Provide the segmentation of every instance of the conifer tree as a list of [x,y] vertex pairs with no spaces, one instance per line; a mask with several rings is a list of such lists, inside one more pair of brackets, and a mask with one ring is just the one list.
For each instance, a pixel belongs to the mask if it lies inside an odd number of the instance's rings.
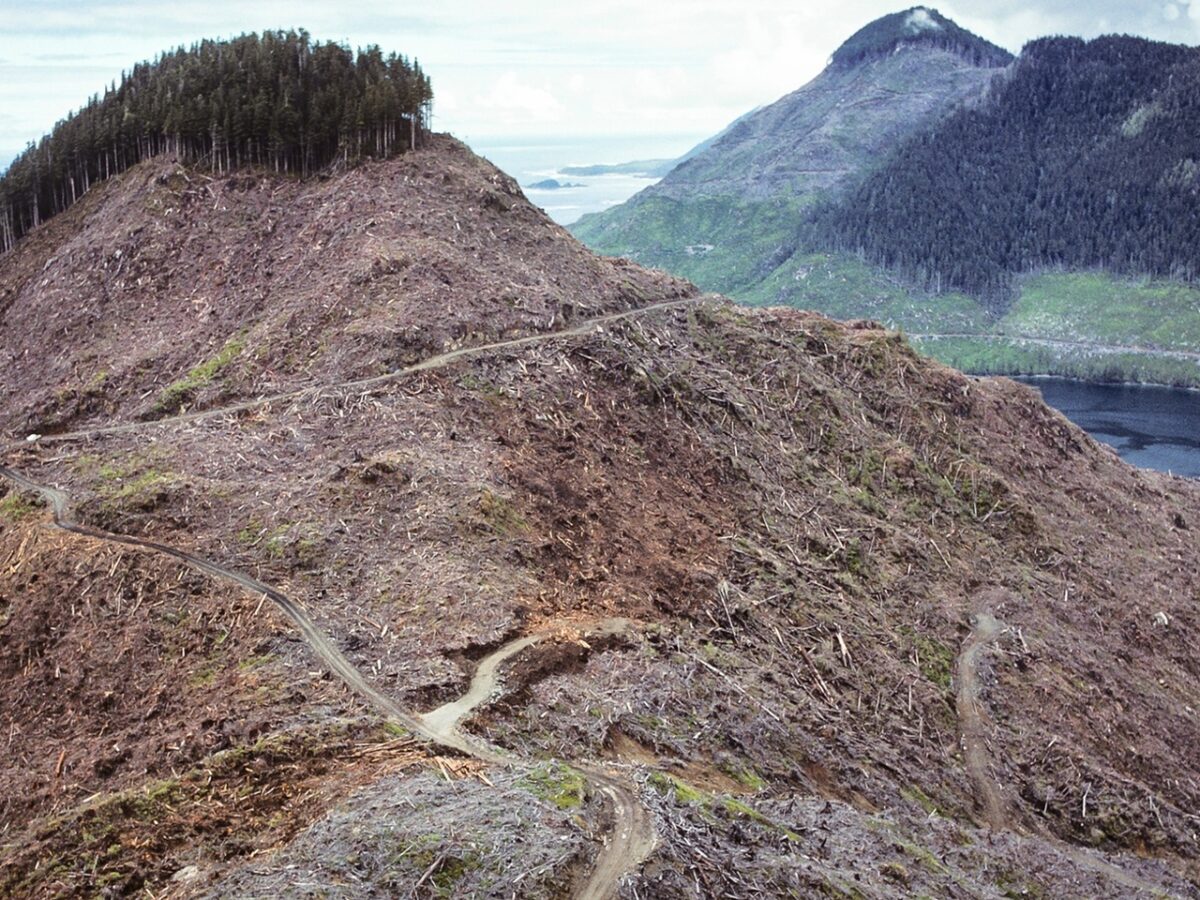
[[206,40],[162,54],[155,61],[138,63],[100,96],[93,96],[81,110],[70,114],[36,144],[31,143],[0,179],[0,253],[9,251],[25,233],[78,200],[91,186],[155,155],[169,153],[187,163],[224,173],[243,166],[261,166],[305,177],[336,162],[349,163],[365,156],[385,157],[414,148],[428,125],[433,88],[417,63],[370,45],[354,53],[342,44],[313,42],[306,30],[246,34],[228,41]]

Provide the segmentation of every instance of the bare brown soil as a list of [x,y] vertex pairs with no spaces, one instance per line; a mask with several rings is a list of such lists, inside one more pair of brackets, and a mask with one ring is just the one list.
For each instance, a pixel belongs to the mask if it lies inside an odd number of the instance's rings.
[[[297,598],[373,688],[405,709],[430,709],[465,692],[476,660],[545,622],[627,616],[630,636],[599,654],[563,641],[512,659],[509,692],[464,725],[476,736],[527,758],[610,761],[622,778],[640,778],[659,841],[633,885],[641,896],[784,894],[1133,896],[1147,883],[1177,897],[1200,894],[1195,814],[1200,802],[1196,701],[1200,491],[1194,483],[1130,469],[1015,383],[972,380],[917,357],[894,333],[787,310],[750,311],[708,299],[560,339],[491,350],[365,387],[304,394],[248,411],[53,444],[13,442],[5,463],[70,491],[86,523],[168,542],[251,574]],[[505,319],[488,289],[522,266],[536,285],[569,284],[572,307],[602,313],[688,295],[676,281],[592,258],[516,199],[506,211],[483,202],[491,170],[451,145],[313,185],[212,186],[228,209],[199,204],[177,226],[180,248],[243,214],[252,219],[271,192],[296,191],[294,233],[278,254],[297,253],[322,272],[350,258],[299,236],[353,232],[381,207],[444,250],[471,241],[481,255],[468,283],[412,282],[432,356],[454,342],[564,327],[565,316]],[[287,368],[297,339],[269,301],[240,354],[191,399],[205,407],[320,380],[325,385],[413,362],[416,344],[392,366],[360,325],[374,315],[365,298],[343,324],[301,332],[311,369]],[[0,558],[44,540],[43,553],[1,567],[11,625],[0,629],[6,659],[37,654],[37,617],[86,599],[72,569],[96,549],[47,534],[17,501],[4,501]],[[45,300],[32,276],[93,216],[102,235],[131,230],[149,170],[139,170],[53,222],[2,269],[22,293],[3,313],[4,339],[28,327],[30,352],[81,359],[104,340],[28,324]],[[280,631],[269,648],[296,696],[248,700],[231,673],[198,690],[208,706],[263,721],[264,732],[345,714],[349,700],[306,672],[312,660]],[[130,422],[198,360],[175,344],[104,388],[106,406],[45,418],[63,432],[107,420]],[[553,820],[578,853],[530,862],[531,897],[572,882],[597,854],[604,808],[559,774],[535,788],[541,802],[581,802],[588,816]],[[986,728],[987,769],[1022,832],[976,827],[979,779],[962,747],[957,701],[964,677]],[[0,420],[21,431],[67,378],[55,363],[22,369],[0,400]],[[319,835],[350,834],[368,811],[334,783],[289,846],[317,852]],[[53,769],[70,709],[54,708],[23,752]],[[1000,635],[970,643],[977,598],[995,589]],[[478,870],[438,869],[440,884],[519,886],[515,869],[482,881]],[[50,828],[51,793],[41,788],[12,832]],[[93,650],[84,684],[114,690],[121,671]],[[144,696],[126,713],[89,712],[91,725],[135,732]],[[98,777],[78,790],[123,790],[143,777],[133,768]],[[61,652],[68,669],[93,626],[77,614]],[[199,706],[180,698],[163,719],[194,733]],[[300,269],[281,304],[309,310],[308,269]],[[11,710],[21,704],[20,672],[7,673],[0,694]],[[154,294],[112,292],[127,318]],[[520,865],[519,830],[504,827],[504,857]],[[443,860],[475,858],[448,837]],[[152,595],[171,597],[167,563]],[[446,319],[471,323],[461,336],[443,333]],[[125,620],[113,619],[111,643],[125,639]],[[31,881],[28,893],[71,893]],[[1116,868],[1081,867],[1080,853]],[[133,243],[127,267],[152,246]],[[130,359],[151,346],[134,334]],[[34,780],[9,773],[15,791]]]
[[10,827],[33,816],[72,804],[102,788],[117,788],[186,768],[212,753],[249,742],[288,723],[310,719],[314,707],[336,712],[343,704],[337,693],[299,666],[282,623],[253,599],[225,591],[185,569],[91,541],[38,530],[0,530],[0,661],[6,690],[0,694],[0,712],[9,763],[0,773],[0,819]]

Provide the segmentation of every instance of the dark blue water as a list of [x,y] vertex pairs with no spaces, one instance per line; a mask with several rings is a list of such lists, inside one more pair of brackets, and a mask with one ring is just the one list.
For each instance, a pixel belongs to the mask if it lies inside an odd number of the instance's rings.
[[1133,465],[1200,479],[1200,391],[1147,386],[1096,384],[1060,378],[1024,378],[1018,379],[1040,390],[1046,403],[1056,408],[1098,440],[1115,448],[1123,459]]

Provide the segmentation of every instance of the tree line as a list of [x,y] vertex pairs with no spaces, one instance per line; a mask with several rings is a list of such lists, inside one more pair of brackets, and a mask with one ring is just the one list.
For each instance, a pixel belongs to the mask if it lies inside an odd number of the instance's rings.
[[80,110],[69,115],[36,144],[31,143],[0,179],[0,252],[6,252],[28,231],[72,204],[93,185],[149,157],[166,153],[221,173],[245,166],[265,166],[277,172],[306,176],[339,160],[348,163],[365,156],[384,157],[415,147],[429,121],[433,89],[417,62],[373,46],[355,51],[334,42],[313,42],[306,30],[246,34],[227,41],[206,40],[137,65]]
[[1002,309],[1011,295],[1011,279],[1020,272],[1057,267],[1092,268],[1193,280],[1200,276],[1200,50],[1127,37],[1107,37],[1087,42],[1073,38],[1049,38],[1029,43],[1014,68],[982,104],[957,111],[932,130],[911,140],[843,199],[818,207],[803,226],[801,242],[854,253],[897,271],[929,290],[966,290]]

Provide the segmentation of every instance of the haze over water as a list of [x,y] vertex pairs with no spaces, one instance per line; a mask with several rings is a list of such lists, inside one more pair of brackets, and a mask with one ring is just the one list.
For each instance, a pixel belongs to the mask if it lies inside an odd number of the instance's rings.
[[[678,137],[629,137],[504,139],[500,138],[467,140],[472,149],[516,179],[531,202],[543,208],[552,219],[562,225],[570,224],[586,213],[601,211],[623,202],[659,179],[622,174],[587,176],[561,174],[562,167],[623,163],[638,160],[678,158],[707,135]],[[532,189],[527,186],[546,179],[553,179],[583,186],[548,190]]]

